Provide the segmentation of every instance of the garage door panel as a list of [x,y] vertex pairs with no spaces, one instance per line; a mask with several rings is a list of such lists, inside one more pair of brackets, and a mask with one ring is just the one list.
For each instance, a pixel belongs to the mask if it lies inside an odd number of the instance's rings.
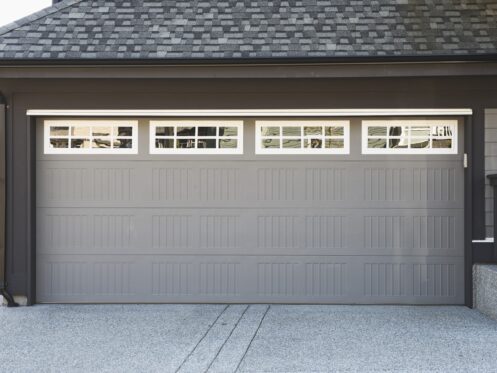
[[349,255],[389,255],[394,254],[417,255],[440,255],[463,256],[463,241],[456,238],[463,228],[463,212],[457,209],[334,209],[332,214],[329,210],[299,209],[195,209],[81,208],[76,211],[65,208],[39,208],[38,236],[41,243],[38,249],[41,253],[68,253],[79,254],[86,253],[122,255],[136,252],[158,254],[248,254]]
[[[385,258],[373,257],[271,256],[262,257],[250,256],[243,257],[223,256],[210,257],[188,256],[124,256],[118,261],[111,257],[83,255],[77,256],[41,255],[38,265],[39,297],[45,301],[60,302],[69,299],[80,301],[146,301],[150,302],[187,301],[230,302],[241,298],[255,302],[381,303],[385,302],[400,303],[419,302],[420,298],[426,303],[460,303],[462,299],[462,258],[445,258],[435,257],[427,261],[416,257],[391,257]],[[133,281],[136,275],[142,276],[142,285]]]
[[462,208],[463,188],[456,180],[462,180],[463,172],[458,161],[449,166],[446,162],[440,167],[434,162],[427,166],[418,162],[396,162],[399,166],[388,165],[381,167],[377,162],[370,168],[363,163],[349,162],[348,168],[329,166],[323,161],[321,167],[309,167],[308,163],[297,162],[297,167],[258,167],[252,163],[247,163],[242,167],[228,164],[225,169],[208,164],[193,167],[188,163],[183,167],[177,165],[173,167],[154,167],[143,162],[126,162],[127,168],[113,162],[112,167],[103,167],[87,162],[78,162],[77,168],[68,167],[68,162],[49,162],[43,165],[43,172],[39,172],[38,202],[40,206],[65,206],[154,207],[195,207],[201,205],[207,207],[281,207],[284,201],[293,203],[289,207],[301,207],[356,208],[381,206],[402,208],[419,207]]

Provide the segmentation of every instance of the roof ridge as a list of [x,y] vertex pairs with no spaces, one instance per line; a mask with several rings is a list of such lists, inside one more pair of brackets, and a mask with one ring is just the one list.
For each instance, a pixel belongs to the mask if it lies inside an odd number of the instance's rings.
[[7,33],[25,25],[57,12],[84,0],[63,0],[60,2],[52,5],[34,13],[15,21],[0,27],[0,37]]

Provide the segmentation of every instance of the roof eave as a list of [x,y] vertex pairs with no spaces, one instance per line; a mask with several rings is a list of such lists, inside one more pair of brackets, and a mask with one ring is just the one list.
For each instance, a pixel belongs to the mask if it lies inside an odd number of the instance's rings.
[[175,59],[160,58],[138,59],[87,59],[83,58],[63,59],[52,59],[48,58],[38,59],[0,59],[0,66],[87,66],[91,65],[96,66],[135,66],[152,65],[156,66],[199,65],[308,65],[331,64],[341,64],[346,63],[350,64],[379,63],[383,64],[388,63],[439,63],[443,62],[452,63],[479,62],[497,62],[497,52],[492,54],[456,55],[423,55],[401,56],[372,56],[350,57],[345,56],[321,57],[298,57],[294,58],[290,57],[264,58],[208,58]]

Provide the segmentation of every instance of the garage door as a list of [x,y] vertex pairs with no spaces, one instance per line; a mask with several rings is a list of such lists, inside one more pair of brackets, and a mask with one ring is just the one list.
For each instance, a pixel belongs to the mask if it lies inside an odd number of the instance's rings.
[[327,118],[319,119],[132,119],[73,119],[39,120],[37,134],[37,302],[222,302],[463,304],[463,187],[462,124],[454,119]]

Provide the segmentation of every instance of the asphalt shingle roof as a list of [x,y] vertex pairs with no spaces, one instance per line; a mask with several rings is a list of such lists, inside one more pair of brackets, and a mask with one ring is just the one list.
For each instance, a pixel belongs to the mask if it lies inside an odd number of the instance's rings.
[[244,59],[274,58],[397,57],[472,55],[488,55],[497,53],[497,0],[290,0],[284,1],[228,0],[212,1],[134,0],[64,0],[58,4],[0,29],[0,59],[28,60],[41,59],[71,60],[76,59]]

